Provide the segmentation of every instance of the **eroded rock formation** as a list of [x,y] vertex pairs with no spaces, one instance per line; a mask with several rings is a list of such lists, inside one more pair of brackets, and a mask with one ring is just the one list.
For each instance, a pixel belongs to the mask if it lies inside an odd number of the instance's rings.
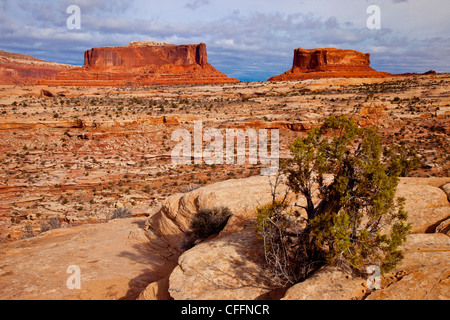
[[353,50],[330,48],[307,49],[299,48],[294,50],[293,65],[291,69],[280,75],[272,77],[268,81],[281,81],[298,80],[322,78],[355,77],[383,77],[391,75],[385,72],[379,72],[370,67],[370,53],[363,53]]
[[175,45],[163,43],[147,42],[132,42],[128,46],[120,47],[107,47],[93,48],[85,52],[85,62],[84,67],[57,74],[56,80],[45,80],[42,84],[57,85],[106,86],[127,85],[180,84],[193,83],[197,84],[208,83],[219,83],[238,82],[239,80],[228,77],[208,63],[205,43],[186,45]]
[[207,65],[207,57],[206,46],[203,42],[197,45],[172,45],[168,44],[156,45],[152,43],[147,45],[140,45],[140,43],[131,43],[130,45],[122,47],[109,47],[93,48],[85,52],[85,67],[127,67],[127,68],[170,65],[179,66],[198,65],[203,67]]
[[0,84],[5,85],[15,85],[36,84],[41,79],[54,79],[57,73],[73,68],[74,66],[44,61],[28,55],[19,54],[2,51],[0,49]]

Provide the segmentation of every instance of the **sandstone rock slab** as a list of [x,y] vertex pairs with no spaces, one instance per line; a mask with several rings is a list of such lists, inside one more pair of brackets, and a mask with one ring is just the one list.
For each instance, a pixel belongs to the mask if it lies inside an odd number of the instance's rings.
[[282,300],[349,300],[361,298],[366,290],[366,280],[361,278],[354,278],[346,272],[336,267],[324,267],[304,281],[294,285],[290,288],[288,290]]
[[391,274],[399,273],[403,274],[383,289],[374,291],[367,296],[367,300],[446,300],[450,299],[450,236],[438,233],[433,234],[412,234],[408,236],[403,248],[405,257],[401,264]]
[[147,286],[145,290],[141,293],[137,299],[138,300],[172,300],[172,298],[169,293],[168,291],[169,287],[169,277],[165,277],[155,282],[153,282]]
[[441,186],[441,188],[446,194],[449,201],[450,201],[450,183],[446,183],[445,185]]
[[269,275],[264,274],[264,255],[261,244],[257,238],[253,228],[247,228],[242,231],[217,239],[215,239],[201,243],[179,256],[178,265],[170,276],[169,294],[176,300],[250,300],[255,299],[270,292],[273,288]]
[[[224,230],[223,229],[222,234],[229,234],[240,230],[254,218],[255,207],[268,203],[272,200],[271,189],[268,176],[255,176],[250,178],[229,180],[217,183],[182,194],[175,194],[168,198],[160,210],[149,219],[146,224],[146,234],[151,242],[167,248],[171,248],[178,252],[181,252],[186,236],[190,231],[190,224],[193,217],[201,209],[219,207],[228,207],[233,214]],[[280,188],[280,192],[284,189]]]
[[448,235],[446,236],[450,236],[450,218],[441,222],[436,228],[436,232],[438,233],[442,233]]
[[420,184],[420,180],[407,178],[402,178],[397,188],[396,197],[403,197],[406,199],[405,208],[408,213],[408,219],[412,226],[412,232],[417,233],[434,232],[437,226],[444,220],[450,216],[450,206],[445,193],[440,188],[424,184]]

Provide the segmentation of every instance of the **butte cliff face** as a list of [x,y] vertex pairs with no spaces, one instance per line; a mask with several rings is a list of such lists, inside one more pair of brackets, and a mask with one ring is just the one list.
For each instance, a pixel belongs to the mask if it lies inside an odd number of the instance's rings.
[[28,55],[12,53],[0,50],[0,84],[5,85],[15,85],[36,84],[41,79],[52,78],[54,79],[57,73],[73,68],[74,66],[44,61]]
[[131,84],[136,85],[170,84],[203,83],[217,83],[238,82],[239,80],[227,77],[224,73],[220,72],[207,62],[206,44],[202,43],[193,45],[174,45],[165,43],[147,42],[134,42],[125,47],[106,47],[94,48],[86,51],[84,57],[85,62],[84,67],[60,73],[56,76],[56,80],[47,80],[42,82],[43,84],[56,85],[110,86]]
[[330,48],[306,49],[299,48],[294,50],[293,68],[280,75],[270,78],[269,81],[282,81],[326,78],[349,77],[383,77],[391,75],[385,72],[379,72],[370,67],[370,53],[363,53],[353,50]]
[[201,66],[207,65],[207,57],[206,46],[203,42],[197,45],[179,45],[159,44],[137,43],[132,43],[125,47],[114,47],[94,48],[85,52],[85,66],[94,67],[135,67],[158,66],[168,65],[185,66],[197,64]]

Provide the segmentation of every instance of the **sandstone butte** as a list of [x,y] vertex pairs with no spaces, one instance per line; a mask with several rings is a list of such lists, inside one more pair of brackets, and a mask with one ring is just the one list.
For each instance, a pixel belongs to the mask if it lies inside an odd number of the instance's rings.
[[54,79],[57,73],[73,68],[75,66],[45,61],[28,55],[19,54],[7,52],[0,50],[0,85],[31,85],[36,84],[41,79]]
[[239,82],[239,80],[229,77],[215,68],[207,62],[207,55],[206,44],[173,45],[173,44],[147,41],[143,42],[133,42],[126,46],[120,47],[105,47],[93,48],[85,52],[84,59],[84,67],[80,67],[58,73],[54,80],[48,79],[41,81],[41,84],[48,85],[93,86],[147,85],[194,84]]
[[330,48],[326,48],[308,49],[298,48],[294,50],[293,65],[291,69],[280,75],[269,78],[268,81],[287,81],[326,78],[332,78],[355,77],[359,78],[372,77],[387,77],[393,75],[386,72],[379,72],[370,67],[370,53],[363,53],[353,50]]

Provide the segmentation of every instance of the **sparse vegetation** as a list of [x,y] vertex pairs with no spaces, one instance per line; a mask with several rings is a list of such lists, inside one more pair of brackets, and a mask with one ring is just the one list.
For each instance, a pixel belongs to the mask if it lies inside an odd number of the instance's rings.
[[[448,76],[437,75],[435,79],[407,77],[371,83],[372,79],[365,79],[354,85],[331,84],[321,80],[314,86],[295,84],[274,84],[269,87],[264,83],[246,83],[211,86],[165,86],[147,87],[129,86],[121,88],[88,88],[66,87],[64,97],[55,92],[55,98],[24,97],[16,90],[33,92],[33,87],[1,88],[5,94],[0,103],[0,111],[7,127],[13,122],[17,127],[23,122],[26,126],[3,130],[1,136],[6,148],[0,159],[3,168],[0,183],[8,188],[24,188],[25,192],[5,192],[13,197],[1,205],[21,214],[8,216],[5,236],[20,237],[25,222],[31,224],[35,233],[39,232],[40,221],[47,222],[48,213],[57,210],[81,223],[106,221],[111,217],[115,204],[119,200],[128,207],[160,204],[166,197],[179,192],[188,192],[198,187],[223,180],[247,177],[259,174],[259,167],[247,164],[241,166],[225,165],[189,165],[173,167],[168,156],[176,143],[170,140],[174,127],[192,130],[193,118],[207,120],[204,128],[230,129],[243,127],[280,128],[280,152],[285,154],[291,141],[304,134],[305,129],[316,126],[324,116],[350,114],[360,126],[377,125],[384,146],[405,146],[406,154],[401,150],[392,150],[400,162],[412,160],[408,150],[415,150],[421,162],[418,167],[405,168],[401,175],[417,177],[436,176],[449,176],[447,117],[448,111]],[[382,105],[383,112],[361,114],[364,105]],[[30,200],[43,198],[41,185],[49,186],[44,199],[21,204],[25,193]],[[37,215],[35,220],[25,219],[31,215]],[[29,130],[32,124],[37,130]]]
[[40,225],[41,232],[45,232],[50,230],[60,228],[62,224],[62,222],[60,218],[56,216],[57,217],[51,217],[47,222],[43,221],[40,222],[41,226]]
[[131,213],[130,209],[126,208],[117,208],[113,210],[112,214],[111,219],[120,219],[127,218],[131,217]]
[[[291,144],[292,158],[285,163],[286,183],[294,193],[302,194],[306,203],[298,206],[301,211],[287,211],[285,202],[274,199],[271,205],[262,207],[257,210],[256,232],[263,239],[268,266],[281,283],[294,283],[304,279],[324,264],[334,264],[362,272],[367,265],[378,265],[383,273],[392,270],[403,258],[400,248],[405,239],[410,227],[407,221],[407,214],[403,208],[401,198],[396,205],[394,196],[399,176],[412,167],[408,158],[398,156],[398,147],[391,146],[383,152],[380,136],[374,128],[361,129],[356,126],[353,120],[343,117],[330,116],[320,128],[310,130],[306,136],[298,138]],[[314,189],[319,193],[318,198],[314,200]]]
[[212,235],[220,232],[224,228],[232,214],[232,212],[226,207],[220,207],[222,208],[202,209],[193,217],[190,228],[191,227],[192,232],[189,234],[184,246],[185,251],[190,248],[194,245],[196,241],[205,239]]

